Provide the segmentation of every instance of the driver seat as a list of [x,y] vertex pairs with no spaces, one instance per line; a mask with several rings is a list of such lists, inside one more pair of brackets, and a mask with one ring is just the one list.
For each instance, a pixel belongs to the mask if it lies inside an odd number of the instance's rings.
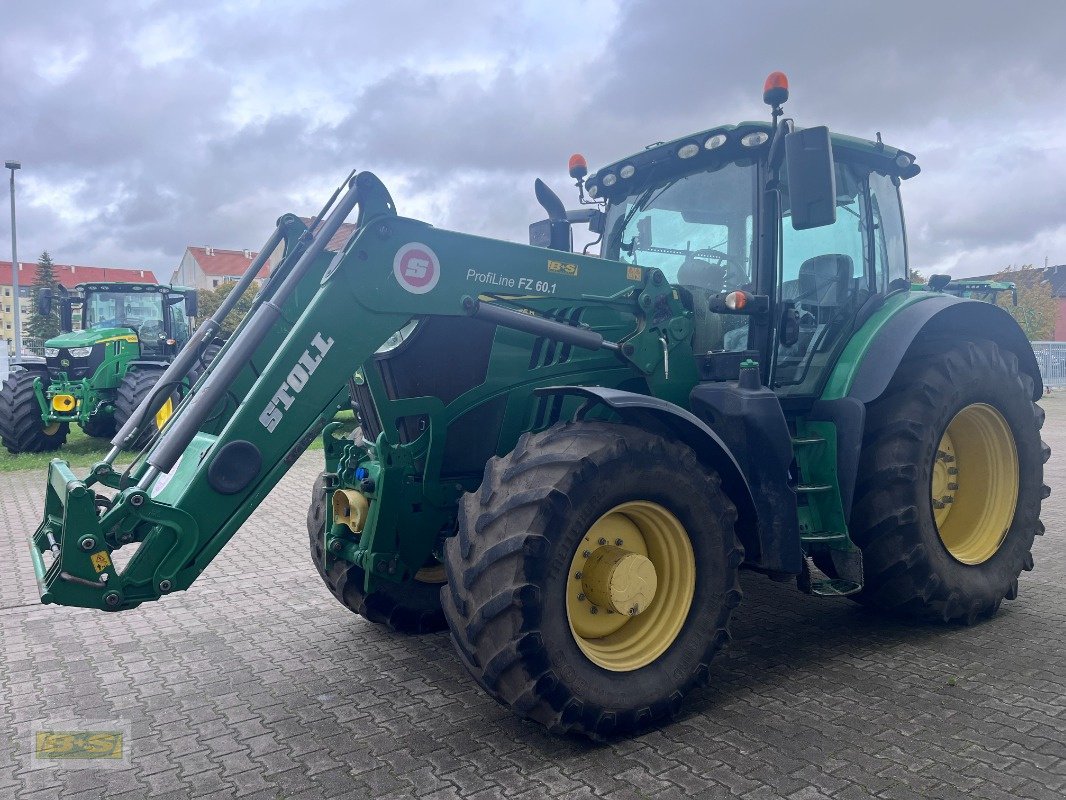
[[826,254],[809,258],[801,264],[798,275],[796,300],[800,306],[814,315],[819,323],[828,322],[839,308],[849,302],[852,291],[852,280],[854,265],[852,257],[842,254]]

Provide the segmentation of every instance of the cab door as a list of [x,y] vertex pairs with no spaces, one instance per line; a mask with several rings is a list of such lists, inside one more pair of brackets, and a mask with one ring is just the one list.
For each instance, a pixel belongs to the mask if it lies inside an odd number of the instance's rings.
[[792,228],[787,180],[781,183],[782,208],[778,268],[778,308],[793,309],[799,323],[799,333],[794,342],[785,340],[780,329],[776,332],[772,376],[773,389],[783,398],[814,398],[819,395],[832,367],[853,331],[861,309],[875,294],[884,293],[890,280],[906,270],[898,194],[891,178],[871,172],[869,168],[841,160],[839,152],[835,166],[837,216],[834,224],[798,231]]

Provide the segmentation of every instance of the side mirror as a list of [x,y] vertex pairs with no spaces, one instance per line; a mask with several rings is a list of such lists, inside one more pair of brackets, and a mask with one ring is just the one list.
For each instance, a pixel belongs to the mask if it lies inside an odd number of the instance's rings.
[[185,294],[185,305],[186,315],[190,317],[198,317],[198,293],[195,291],[191,291]]
[[836,190],[832,147],[828,127],[821,126],[789,133],[785,139],[785,148],[792,227],[796,230],[804,230],[832,224],[836,221]]
[[60,329],[64,332],[69,332],[73,330],[72,313],[72,303],[68,300],[63,300],[60,304],[59,313],[60,311]]
[[37,314],[40,316],[47,316],[51,315],[52,311],[53,293],[52,289],[48,287],[44,287],[39,290],[37,300]]

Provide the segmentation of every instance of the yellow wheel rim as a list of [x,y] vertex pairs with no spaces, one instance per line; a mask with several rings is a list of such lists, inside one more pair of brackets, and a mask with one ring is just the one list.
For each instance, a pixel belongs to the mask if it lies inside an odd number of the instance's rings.
[[155,415],[155,421],[157,429],[161,430],[173,413],[173,405],[172,398],[168,398],[167,400]]
[[417,571],[414,576],[414,580],[422,583],[441,584],[447,581],[446,571],[443,564],[437,564],[429,566],[424,566]]
[[571,632],[582,652],[597,665],[610,671],[625,672],[639,669],[658,659],[677,638],[687,617],[694,594],[696,582],[695,560],[689,535],[679,520],[664,507],[644,500],[619,504],[597,520],[579,543],[572,559],[566,587],[566,609]]
[[985,562],[998,551],[1013,520],[1019,492],[1019,474],[1017,450],[1009,425],[1001,414],[989,404],[977,403],[962,408],[949,423],[935,454],[931,480],[931,495],[934,519],[943,545],[955,559],[965,564],[974,565]]
[[43,434],[47,436],[52,436],[58,433],[61,423],[57,422],[53,423],[43,427]]

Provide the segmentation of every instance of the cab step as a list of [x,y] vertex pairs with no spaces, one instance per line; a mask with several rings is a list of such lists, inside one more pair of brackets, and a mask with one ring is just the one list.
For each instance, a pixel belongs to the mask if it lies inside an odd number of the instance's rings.
[[800,436],[791,438],[793,446],[810,446],[820,444],[824,444],[826,440],[824,437],[816,436]]
[[798,493],[803,493],[807,494],[831,491],[834,488],[829,484],[800,484],[795,487],[795,491]]

